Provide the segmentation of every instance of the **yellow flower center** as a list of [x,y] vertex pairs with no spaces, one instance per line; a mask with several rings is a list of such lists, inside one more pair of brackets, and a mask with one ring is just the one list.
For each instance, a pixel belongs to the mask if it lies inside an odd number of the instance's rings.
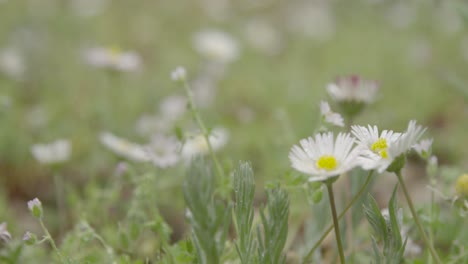
[[463,197],[463,196],[468,197],[468,174],[462,174],[457,180],[455,187],[457,194]]
[[329,171],[333,170],[337,167],[338,163],[334,156],[328,155],[322,155],[317,162],[317,166],[319,169],[323,169]]
[[371,146],[371,150],[378,154],[383,158],[388,158],[388,154],[387,149],[388,147],[387,142],[385,138],[379,138],[378,140],[374,142]]

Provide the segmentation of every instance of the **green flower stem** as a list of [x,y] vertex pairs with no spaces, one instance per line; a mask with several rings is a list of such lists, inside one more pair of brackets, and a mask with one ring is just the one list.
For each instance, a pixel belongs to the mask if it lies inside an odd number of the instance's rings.
[[[372,169],[369,173],[365,182],[361,188],[358,192],[348,204],[343,211],[339,214],[338,219],[339,221],[346,213],[358,199],[362,194],[370,182],[372,178],[373,171]],[[306,264],[312,256],[316,249],[320,246],[323,241],[333,229],[334,225],[330,225],[320,238],[311,249],[306,256],[302,259],[302,264]]]
[[337,244],[340,258],[340,263],[343,264],[345,263],[345,258],[342,244],[341,239],[339,224],[338,222],[336,210],[334,195],[332,185],[332,183],[326,183],[329,195],[329,199],[331,208],[334,227],[336,239]]
[[57,247],[54,240],[50,234],[48,230],[44,224],[41,218],[39,218],[39,222],[41,227],[46,235],[45,239],[49,240],[50,243],[54,251],[55,251],[59,258],[61,263],[68,263],[68,261],[65,261],[64,258]]
[[54,172],[53,174],[53,178],[55,190],[55,197],[59,222],[59,236],[63,235],[64,229],[64,225],[66,220],[65,209],[64,199],[62,189],[63,191],[63,187],[62,180],[58,172]]
[[404,193],[406,199],[414,220],[415,220],[416,224],[423,239],[429,249],[431,254],[433,258],[437,264],[441,264],[442,263],[430,240],[428,238],[425,232],[417,214],[410,196],[402,177],[401,172],[402,171],[397,171],[399,172],[395,172],[396,175]]
[[[193,94],[188,83],[186,79],[184,79],[183,82],[185,91],[187,95],[189,107],[191,111],[193,118],[196,122],[200,129],[207,144],[208,149],[211,157],[214,163],[219,176],[223,181],[224,178],[224,174],[219,162],[217,158],[209,141],[209,134],[199,113],[197,109],[193,98]],[[223,182],[221,181],[220,181],[221,184]]]

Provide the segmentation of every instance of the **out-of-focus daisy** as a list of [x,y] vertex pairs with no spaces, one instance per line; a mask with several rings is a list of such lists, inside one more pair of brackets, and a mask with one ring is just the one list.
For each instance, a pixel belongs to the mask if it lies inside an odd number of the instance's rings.
[[418,154],[424,159],[428,159],[430,157],[431,153],[431,149],[433,141],[433,139],[425,139],[420,141],[416,144],[413,147]]
[[459,177],[458,178],[455,185],[455,189],[458,196],[468,198],[468,174],[464,174]]
[[176,69],[171,72],[171,79],[175,81],[181,81],[186,79],[187,73],[185,68],[180,66],[179,65]]
[[24,76],[26,72],[26,66],[25,59],[18,49],[14,48],[6,48],[0,51],[0,71],[9,77],[16,80],[20,80],[24,79]]
[[194,49],[207,59],[211,61],[222,63],[229,63],[233,61],[238,58],[240,51],[237,43],[235,39],[228,34],[224,32],[216,30],[207,30],[196,33],[193,39]]
[[91,48],[84,51],[83,55],[86,62],[91,65],[98,68],[105,68],[119,71],[128,72],[136,71],[140,69],[141,65],[141,58],[136,52],[132,51],[122,51],[117,48],[107,48],[97,47],[95,48]]
[[342,116],[338,113],[332,111],[327,101],[321,101],[320,105],[320,109],[323,120],[333,125],[343,127],[344,125],[344,121]]
[[71,153],[71,144],[69,140],[64,139],[60,139],[53,142],[46,144],[34,144],[31,148],[32,154],[37,161],[44,164],[51,164],[64,162],[70,159]]
[[118,155],[129,159],[136,162],[146,162],[150,161],[150,157],[149,157],[148,153],[142,145],[131,142],[126,139],[121,138],[116,136],[111,133],[107,132],[102,132],[99,137],[102,144],[113,152]]
[[94,16],[99,14],[103,12],[107,6],[109,2],[109,0],[70,0],[70,6],[72,10],[77,16],[86,17]]
[[[209,150],[208,145],[205,138],[201,133],[195,136],[187,139],[184,143],[181,150],[181,155],[184,159],[189,160],[197,155],[203,155],[208,154]],[[223,128],[214,128],[210,133],[208,137],[210,144],[214,152],[218,150],[225,146],[229,138],[229,134],[227,130]]]
[[406,132],[402,134],[387,130],[383,130],[379,137],[378,128],[375,126],[368,126],[367,128],[362,126],[352,126],[352,133],[357,139],[359,144],[362,149],[362,154],[359,158],[362,167],[368,170],[373,169],[377,169],[380,173],[388,169],[394,160],[412,148],[412,147],[419,139],[426,130],[422,127],[416,124],[415,120],[410,121]]
[[416,20],[417,14],[416,9],[412,3],[399,1],[392,5],[391,5],[386,15],[387,20],[390,24],[392,26],[398,29],[403,29],[407,28]]
[[167,97],[162,100],[159,106],[160,115],[161,115],[167,120],[176,120],[183,116],[187,109],[187,98],[183,96],[176,95],[172,95]]
[[266,21],[258,19],[254,19],[246,24],[245,34],[247,40],[253,48],[265,54],[270,56],[278,54],[282,50],[283,46],[282,40],[279,31]]
[[4,221],[3,223],[0,223],[0,240],[6,243],[7,242],[10,240],[11,240],[11,235],[8,231],[7,229],[7,225]]
[[356,75],[345,77],[340,77],[333,83],[328,84],[327,91],[332,98],[338,102],[347,102],[352,101],[360,103],[371,103],[375,100],[376,96],[379,86],[377,82],[369,80],[365,80]]
[[348,133],[339,133],[335,141],[333,133],[330,132],[326,133],[315,135],[315,138],[310,137],[300,141],[300,145],[294,145],[289,153],[289,157],[293,168],[303,173],[311,175],[308,181],[324,181],[330,178],[338,177],[339,175],[348,171],[355,167],[357,164],[356,159],[359,154],[359,149],[353,148],[354,140]]
[[149,155],[151,162],[156,166],[161,168],[165,168],[170,167],[176,164],[180,159],[180,154],[179,154],[181,143],[174,137],[169,137],[159,134],[153,136],[150,143],[145,148]]

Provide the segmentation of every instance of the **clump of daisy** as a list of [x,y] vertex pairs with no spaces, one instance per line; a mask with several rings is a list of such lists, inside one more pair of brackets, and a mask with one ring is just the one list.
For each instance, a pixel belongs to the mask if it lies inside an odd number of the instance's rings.
[[347,116],[353,117],[360,113],[365,106],[375,101],[379,86],[376,81],[362,79],[362,78],[356,75],[352,75],[350,76],[337,78],[335,82],[328,84],[327,91],[333,100],[337,102]]
[[[390,130],[384,130],[379,134],[377,126],[370,126],[366,127],[360,126],[352,126],[352,133],[357,139],[359,144],[362,149],[362,154],[359,158],[362,167],[367,170],[376,169],[381,173],[386,170],[393,172],[401,169],[404,164],[405,155],[419,139],[425,131],[426,129],[416,124],[415,120],[410,121],[406,132],[402,133],[396,133]],[[403,164],[401,164],[402,158],[403,160]]]
[[64,139],[60,139],[47,144],[34,144],[31,148],[32,154],[37,161],[43,164],[52,164],[61,163],[66,161],[70,159],[71,153],[71,144],[69,140]]
[[233,61],[238,58],[240,51],[237,41],[233,37],[226,33],[218,30],[204,30],[196,33],[193,39],[193,44],[196,51],[201,55],[207,59],[207,60],[224,64],[229,63]]
[[360,149],[354,147],[354,139],[347,133],[339,133],[335,140],[332,132],[317,134],[314,138],[310,137],[300,141],[300,145],[293,146],[289,154],[289,158],[293,168],[303,173],[310,175],[309,181],[320,181],[326,184],[328,190],[334,225],[336,239],[340,255],[341,263],[344,263],[344,253],[342,248],[340,230],[336,210],[332,185],[339,175],[347,172],[357,166],[357,159]]
[[418,142],[418,143],[413,146],[414,150],[417,152],[420,157],[426,160],[430,158],[431,154],[431,149],[433,141],[433,139],[425,139]]
[[11,234],[8,232],[7,227],[7,223],[3,222],[1,223],[0,224],[0,240],[6,243],[7,241],[8,243],[11,239]]
[[150,161],[148,153],[142,145],[135,143],[131,142],[127,139],[121,138],[109,132],[102,132],[99,137],[101,143],[106,147],[116,154],[120,156],[124,157],[136,162],[146,162]]
[[[205,155],[210,152],[208,144],[206,137],[202,134],[198,134],[188,138],[184,143],[181,150],[181,157],[187,160],[193,159],[192,158],[197,155]],[[208,136],[209,144],[213,151],[217,151],[226,145],[229,138],[229,132],[224,128],[219,127],[211,130]]]
[[320,105],[320,109],[322,120],[330,124],[341,127],[344,127],[344,120],[342,116],[338,113],[332,111],[329,104],[325,101],[321,101]]
[[86,63],[97,68],[101,68],[124,72],[131,72],[139,70],[141,66],[141,59],[138,53],[134,51],[123,51],[118,48],[95,47],[88,49],[83,52],[83,57]]

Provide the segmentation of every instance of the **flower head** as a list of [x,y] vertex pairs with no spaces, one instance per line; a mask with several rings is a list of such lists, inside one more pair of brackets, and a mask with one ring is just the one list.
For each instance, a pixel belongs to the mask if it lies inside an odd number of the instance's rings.
[[33,216],[37,218],[42,218],[43,211],[42,207],[42,203],[41,202],[38,198],[34,198],[33,200],[28,201],[27,205],[29,210],[30,210]]
[[[208,145],[205,138],[202,134],[198,134],[184,142],[181,150],[181,154],[184,159],[189,160],[197,155],[203,155],[209,153]],[[227,142],[229,138],[229,134],[227,130],[223,128],[214,128],[210,133],[208,137],[209,142],[212,149],[216,151],[222,148]]]
[[431,153],[431,149],[433,141],[433,139],[425,139],[420,141],[412,147],[416,150],[416,151],[423,159],[427,159],[430,157]]
[[0,51],[0,71],[6,75],[16,80],[23,80],[27,69],[26,68],[26,64],[25,59],[18,49],[14,48],[6,48]]
[[122,51],[117,48],[107,48],[97,47],[86,50],[83,55],[85,61],[89,64],[95,67],[100,68],[105,68],[125,72],[138,71],[141,65],[141,58],[136,52],[132,51]]
[[463,174],[457,179],[455,187],[457,194],[462,197],[467,197],[468,199],[468,174]]
[[36,144],[31,147],[31,152],[35,159],[41,163],[46,164],[51,164],[64,162],[70,159],[71,153],[71,144],[69,140],[64,139],[60,139],[48,144]]
[[378,128],[375,126],[368,126],[367,128],[362,126],[352,126],[352,133],[357,138],[359,146],[362,148],[362,154],[359,158],[359,162],[363,168],[368,170],[373,169],[377,169],[380,173],[389,168],[390,165],[400,156],[408,151],[417,142],[424,132],[426,130],[420,126],[416,125],[416,121],[411,120],[405,133],[396,133],[390,130],[384,130],[379,136]]
[[215,30],[207,30],[199,32],[195,35],[193,40],[196,51],[209,60],[216,62],[224,63],[228,63],[234,61],[239,55],[239,48],[237,42],[228,34],[224,32]]
[[100,139],[101,143],[116,154],[123,157],[127,158],[133,161],[140,162],[146,162],[150,160],[149,156],[147,152],[142,145],[134,143],[122,138],[116,136],[111,133],[107,132],[102,132],[100,135]]
[[375,99],[379,86],[376,81],[365,80],[355,75],[345,77],[341,77],[336,79],[335,83],[328,84],[327,91],[331,97],[335,100],[339,102],[346,101],[351,101],[367,103],[372,103]]
[[300,141],[300,146],[296,145],[293,146],[289,154],[289,158],[293,168],[301,172],[311,175],[308,181],[324,181],[330,178],[336,177],[345,172],[350,170],[356,166],[356,158],[359,154],[359,150],[357,148],[353,148],[354,140],[348,133],[339,133],[335,141],[334,138],[333,133],[330,132],[326,133],[315,135],[315,138],[310,137]]
[[7,225],[4,221],[3,223],[0,223],[0,241],[3,240],[5,242],[9,242],[7,241],[11,240],[11,235],[8,231],[7,229]]
[[148,152],[150,159],[156,167],[163,168],[174,166],[180,159],[179,151],[180,149],[180,142],[174,137],[167,137],[163,135],[160,134],[152,136],[151,143],[146,146],[145,149]]
[[171,76],[172,80],[177,81],[182,81],[186,79],[186,74],[187,76],[186,69],[184,67],[180,66],[178,66],[171,72]]
[[34,234],[28,231],[23,235],[23,241],[28,245],[34,245],[37,241],[37,236]]
[[322,117],[326,122],[336,126],[344,127],[344,121],[342,116],[338,113],[332,111],[327,101],[321,101],[320,105],[320,109]]

